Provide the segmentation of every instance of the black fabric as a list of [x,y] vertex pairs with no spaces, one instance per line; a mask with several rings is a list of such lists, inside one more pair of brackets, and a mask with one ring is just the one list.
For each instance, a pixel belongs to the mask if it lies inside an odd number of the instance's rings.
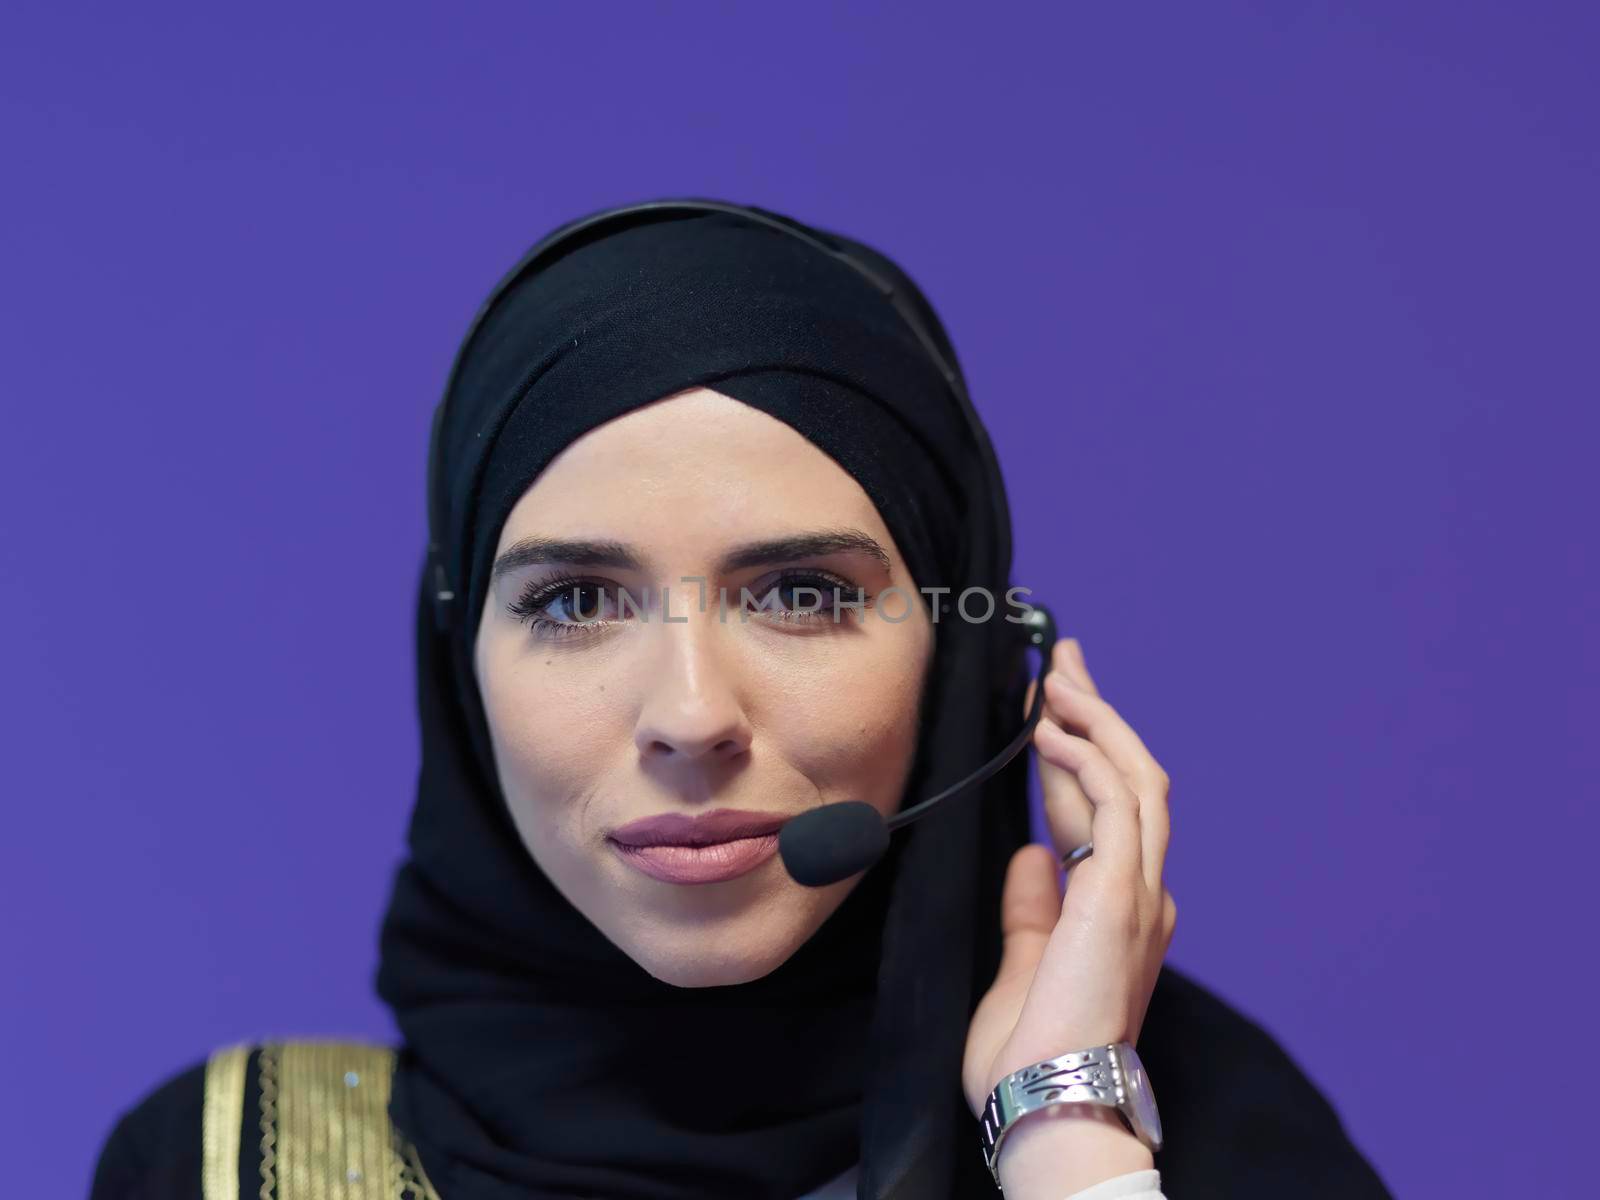
[[[1025,759],[991,783],[986,801],[956,805],[906,830],[815,936],[770,975],[738,987],[684,989],[658,982],[604,937],[541,873],[517,837],[499,790],[469,656],[499,530],[514,503],[561,448],[608,419],[688,387],[704,384],[784,420],[841,463],[874,501],[920,587],[985,587],[1002,600],[1009,582],[1010,532],[1003,491],[991,486],[966,419],[934,366],[890,304],[858,273],[792,238],[724,216],[693,216],[625,230],[586,245],[511,289],[491,311],[467,352],[441,433],[437,475],[448,498],[449,528],[438,531],[463,608],[450,632],[437,633],[423,579],[415,627],[423,759],[409,848],[383,928],[378,986],[406,1038],[391,1111],[453,1200],[512,1195],[674,1198],[717,1194],[790,1200],[863,1158],[862,1196],[931,1199],[952,1194],[950,1146],[965,1146],[960,1177],[986,1185],[958,1081],[967,1021],[999,958],[999,891],[1005,861],[1028,837]],[[920,798],[974,770],[1019,728],[1026,661],[1016,624],[953,620],[939,622],[907,797]],[[950,343],[910,279],[863,244],[832,234],[916,296],[947,352]]]
[[[1294,1061],[1262,1026],[1168,963],[1159,974],[1138,1046],[1157,1091],[1167,1141],[1155,1158],[1165,1194],[1175,1200],[1389,1200],[1391,1194],[1349,1137],[1333,1108]],[[89,1200],[201,1200],[201,1120],[205,1062],[200,1059],[152,1088],[115,1121],[95,1166]],[[250,1054],[247,1066],[245,1100],[239,1137],[241,1196],[255,1196],[261,1176],[259,1053]],[[986,1176],[973,1184],[959,1160],[973,1156],[972,1143],[958,1137],[950,1146],[952,1178],[962,1181],[950,1194],[964,1200],[992,1200],[997,1194]],[[455,1200],[455,1193],[437,1180],[443,1200]],[[701,1193],[709,1198],[720,1195],[709,1186]]]
[[201,1200],[202,1118],[206,1062],[202,1058],[160,1081],[115,1121],[101,1148],[92,1176],[89,1200]]

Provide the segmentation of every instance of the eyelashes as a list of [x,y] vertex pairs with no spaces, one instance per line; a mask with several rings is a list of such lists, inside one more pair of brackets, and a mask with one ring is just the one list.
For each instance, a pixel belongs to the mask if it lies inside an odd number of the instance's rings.
[[603,599],[604,581],[566,575],[547,580],[531,582],[508,608],[510,615],[520,622],[530,625],[539,636],[568,636],[594,626],[589,621],[573,622],[551,619],[543,613],[559,600],[576,601],[578,597],[589,593],[600,592]]
[[[547,641],[598,634],[628,618],[621,616],[607,618],[597,611],[609,603],[615,612],[642,616],[648,605],[607,579],[563,574],[551,579],[531,581],[506,611],[515,619],[530,626],[534,636]],[[873,602],[858,585],[834,573],[816,568],[788,568],[758,589],[749,589],[753,604],[749,611],[786,625],[801,626],[849,622]],[[770,596],[803,587],[809,589],[799,600],[799,607],[774,607]],[[551,615],[551,610],[563,605],[570,606],[567,618]],[[730,611],[743,597],[732,594],[728,598]],[[835,603],[840,617],[835,621]],[[699,589],[691,593],[698,600]],[[706,604],[714,603],[708,594]]]

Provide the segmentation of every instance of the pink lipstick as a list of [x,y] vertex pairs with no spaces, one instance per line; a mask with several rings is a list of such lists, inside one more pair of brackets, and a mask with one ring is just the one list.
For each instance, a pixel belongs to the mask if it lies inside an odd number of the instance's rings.
[[631,822],[612,831],[608,838],[623,860],[642,872],[661,881],[684,884],[713,883],[735,878],[756,868],[778,851],[778,832],[788,817],[746,810],[720,809],[698,815],[662,814]]

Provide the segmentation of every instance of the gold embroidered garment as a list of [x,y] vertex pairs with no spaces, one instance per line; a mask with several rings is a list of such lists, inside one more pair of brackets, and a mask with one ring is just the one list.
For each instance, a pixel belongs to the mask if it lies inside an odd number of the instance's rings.
[[[206,1200],[241,1200],[241,1152],[246,1138],[259,1139],[245,1162],[259,1153],[259,1188],[243,1191],[243,1200],[439,1200],[412,1145],[393,1127],[387,1112],[395,1053],[389,1047],[342,1041],[298,1040],[226,1047],[213,1053],[207,1062],[203,1111],[203,1194]],[[248,1067],[253,1049],[258,1051],[259,1102],[255,1113],[244,1113]]]

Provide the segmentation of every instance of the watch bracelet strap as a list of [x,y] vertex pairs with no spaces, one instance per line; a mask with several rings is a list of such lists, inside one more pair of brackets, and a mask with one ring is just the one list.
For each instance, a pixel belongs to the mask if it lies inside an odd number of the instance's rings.
[[1064,1103],[1086,1103],[1112,1109],[1131,1131],[1131,1125],[1121,1109],[1122,1079],[1116,1046],[1112,1044],[1059,1054],[1014,1072],[1002,1079],[989,1095],[980,1119],[984,1158],[999,1189],[998,1157],[1008,1133],[1022,1117]]

